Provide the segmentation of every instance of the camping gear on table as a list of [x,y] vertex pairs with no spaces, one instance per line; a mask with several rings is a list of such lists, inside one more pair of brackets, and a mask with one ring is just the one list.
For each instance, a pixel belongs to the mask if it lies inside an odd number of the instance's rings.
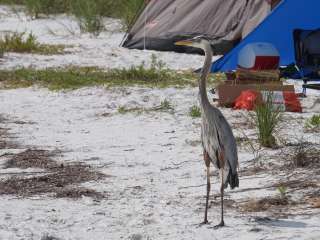
[[278,51],[272,44],[263,42],[255,42],[257,43],[252,43],[247,45],[240,50],[238,56],[238,68],[242,69],[253,70],[273,70],[278,69],[279,65],[280,56]]
[[296,65],[298,68],[301,77],[304,81],[303,88],[303,95],[306,96],[306,88],[315,89],[320,90],[320,83],[309,84],[306,82],[317,80],[319,81],[320,77],[320,29],[308,30],[296,29],[293,34],[294,40],[295,55]]
[[250,43],[257,42],[268,42],[274,45],[279,52],[281,58],[280,63],[281,66],[286,66],[292,63],[295,63],[295,55],[293,33],[295,29],[318,29],[320,26],[320,13],[319,15],[320,4],[320,0],[310,0],[306,1],[296,0],[282,0],[272,12],[249,34],[234,48],[228,53],[213,63],[211,71],[214,72],[223,72],[235,70],[237,67],[239,51],[245,46]]
[[276,48],[272,44],[260,42],[261,43],[252,43],[247,45],[239,51],[238,62],[238,66],[234,76],[235,84],[252,84],[254,83],[259,84],[264,83],[279,82],[280,78],[280,71],[278,70],[280,57],[278,52]]
[[271,4],[276,4],[278,1],[256,0],[160,0],[151,0],[144,8],[134,23],[130,28],[123,41],[120,46],[132,49],[148,49],[164,51],[191,52],[199,52],[201,51],[190,47],[175,46],[173,42],[201,35],[205,36],[211,42],[214,54],[218,55],[227,53],[231,49],[252,31],[271,11]]
[[228,80],[223,83],[218,85],[217,90],[219,98],[219,104],[225,106],[229,107],[234,105],[236,99],[242,92],[246,90],[271,91],[290,91],[294,93],[294,85],[283,85],[282,81],[280,81],[280,70],[265,70],[261,71],[257,70],[250,70],[238,68],[233,76],[232,74],[227,75]]
[[[241,97],[249,97],[247,96],[240,96],[244,90],[275,91],[282,91],[286,88],[280,80],[280,72],[278,69],[279,55],[275,47],[267,43],[253,43],[246,46],[239,52],[238,63],[238,67],[235,74],[230,73],[227,74],[227,80],[224,84],[220,84],[217,89],[218,91],[220,105],[228,106],[232,106],[235,104],[240,106],[244,105],[246,109],[251,109],[250,101],[244,101]],[[293,85],[290,91],[294,92]],[[233,102],[237,99],[239,102]]]

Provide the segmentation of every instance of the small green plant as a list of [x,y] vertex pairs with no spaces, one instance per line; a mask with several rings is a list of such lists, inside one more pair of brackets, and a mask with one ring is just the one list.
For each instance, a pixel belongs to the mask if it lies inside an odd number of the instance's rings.
[[8,5],[9,4],[23,4],[23,1],[25,0],[0,0],[0,4]]
[[145,110],[142,108],[135,107],[131,108],[127,108],[124,106],[120,106],[118,109],[118,113],[123,114],[125,114],[131,112],[141,113]]
[[309,119],[307,120],[305,124],[305,128],[313,130],[318,129],[320,129],[320,114],[316,114],[314,115]]
[[145,4],[145,0],[132,0],[128,1],[124,0],[121,0],[117,2],[117,6],[114,6],[114,7],[116,11],[116,17],[118,17],[122,20],[123,24],[126,28],[130,27],[130,25],[134,19],[134,18],[139,10],[143,7],[143,4]]
[[158,60],[157,56],[154,54],[152,54],[151,57],[151,69],[156,70],[164,70],[166,69],[166,65],[165,62],[161,61],[163,60]]
[[189,110],[189,115],[193,118],[197,118],[201,117],[201,111],[199,107],[195,105],[193,105]]
[[290,150],[288,154],[287,155],[291,161],[291,165],[294,167],[299,168],[303,168],[313,166],[311,167],[316,166],[316,164],[320,162],[320,151],[319,144],[315,144],[311,142],[307,141],[304,140],[304,137],[300,137],[302,138],[297,139],[297,142],[290,145],[294,147],[294,148]]
[[3,51],[13,52],[24,53],[30,53],[49,54],[47,55],[55,54],[59,54],[63,53],[65,46],[61,45],[52,45],[40,44],[32,33],[27,34],[23,32],[24,33],[13,32],[15,33],[9,33],[4,35],[0,40],[0,49],[3,49]]
[[120,106],[118,109],[118,113],[123,114],[127,113],[128,111],[124,106]]
[[132,107],[134,108],[127,108],[124,106],[120,106],[118,109],[118,113],[122,114],[131,113],[135,112],[136,113],[140,114],[144,112],[146,113],[160,111],[164,111],[173,112],[174,110],[173,106],[172,105],[169,101],[165,99],[166,100],[161,101],[160,105],[154,107],[148,108]]
[[69,8],[69,2],[65,0],[23,0],[19,1],[22,2],[26,7],[27,13],[34,18],[39,18],[40,14],[44,14],[46,15],[59,13],[68,12]]
[[102,30],[104,29],[103,22],[103,16],[101,12],[100,13],[100,9],[102,9],[102,5],[104,4],[104,1],[98,0],[94,1],[82,0],[75,0],[71,2],[71,6],[72,12],[75,16],[77,18],[78,22],[81,32],[87,32],[91,33],[95,35],[99,35]]
[[311,149],[310,143],[303,141],[303,139],[301,139],[298,143],[296,147],[294,148],[293,153],[292,160],[294,167],[304,167],[307,163],[308,157],[308,153]]
[[191,72],[177,72],[173,70],[166,68],[165,62],[158,60],[155,54],[152,54],[151,59],[151,63],[149,68],[146,67],[144,62],[137,66],[132,66],[128,69],[116,69],[110,70],[110,74],[111,73],[116,76],[121,76],[122,79],[125,80],[135,79],[142,83],[147,84],[151,86],[164,86],[162,87],[168,86],[167,83],[173,80],[178,84],[176,85],[182,85],[179,83],[183,82],[186,84],[193,85],[197,84],[195,80],[197,79],[197,75]]
[[154,108],[155,111],[173,111],[174,109],[174,108],[170,102],[170,101],[167,100],[167,99],[163,99],[165,100],[161,101],[160,105]]
[[26,7],[29,14],[30,15],[35,18],[39,18],[39,16],[40,12],[44,9],[40,8],[42,7],[41,2],[41,0],[27,0],[23,1],[25,2]]
[[280,199],[282,199],[282,200],[287,198],[287,187],[283,186],[279,186],[277,189],[280,195]]
[[255,125],[257,129],[258,133],[258,139],[261,145],[265,147],[273,147],[276,145],[276,141],[274,135],[276,128],[278,125],[280,121],[282,116],[281,111],[279,107],[274,106],[272,99],[273,99],[273,95],[272,92],[268,92],[266,96],[265,102],[257,105],[256,106],[254,110],[254,114],[249,114],[250,117],[252,121]]
[[22,52],[31,52],[36,49],[38,48],[38,43],[36,42],[36,38],[31,32],[25,39],[25,33],[21,33],[15,32],[12,34],[7,34],[5,35],[3,41],[2,39],[2,44],[7,51]]
[[118,1],[110,0],[0,0],[0,4],[21,4],[25,5],[27,14],[28,14],[34,18],[38,18],[42,15],[45,15],[61,13],[71,13],[75,15],[79,19],[81,26],[83,30],[96,29],[101,30],[101,17],[110,17],[117,18],[121,19],[126,30],[130,25],[136,16],[137,12],[142,9],[145,3],[145,0],[116,0]]
[[0,58],[3,58],[4,56],[5,51],[5,47],[3,45],[2,46],[0,42]]

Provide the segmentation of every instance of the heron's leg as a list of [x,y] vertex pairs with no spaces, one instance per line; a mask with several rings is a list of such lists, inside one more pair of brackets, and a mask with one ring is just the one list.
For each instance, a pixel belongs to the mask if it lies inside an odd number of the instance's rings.
[[216,228],[225,226],[224,225],[224,173],[223,168],[220,169],[221,183],[220,189],[221,197],[221,220],[219,224],[214,227]]
[[206,203],[205,212],[203,224],[207,224],[208,222],[207,215],[209,203],[209,196],[211,187],[210,178],[210,158],[207,152],[205,150],[204,152],[204,160],[206,165],[207,171],[207,186]]

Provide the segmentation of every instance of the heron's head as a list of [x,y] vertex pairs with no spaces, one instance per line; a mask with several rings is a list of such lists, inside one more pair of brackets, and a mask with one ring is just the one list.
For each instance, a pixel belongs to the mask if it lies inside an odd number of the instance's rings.
[[184,40],[183,40],[175,42],[175,45],[178,46],[188,46],[196,48],[204,49],[207,45],[210,45],[209,41],[203,36],[198,36],[190,39]]

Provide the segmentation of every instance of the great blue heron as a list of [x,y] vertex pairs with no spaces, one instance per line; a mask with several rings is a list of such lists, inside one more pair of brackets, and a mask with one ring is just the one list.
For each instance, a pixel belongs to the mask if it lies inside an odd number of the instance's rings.
[[230,126],[219,109],[210,104],[206,90],[206,82],[212,62],[212,50],[209,41],[202,37],[194,37],[196,38],[176,42],[175,44],[179,46],[191,46],[197,48],[203,49],[205,53],[205,60],[199,81],[199,97],[201,109],[202,124],[201,125],[201,137],[204,155],[204,159],[207,170],[207,186],[206,205],[204,219],[204,224],[208,223],[207,215],[211,183],[210,185],[210,164],[211,163],[219,169],[221,182],[220,190],[221,194],[221,222],[216,227],[224,226],[223,204],[224,194],[224,190],[229,184],[232,189],[239,186],[239,181],[237,172],[238,162],[237,147],[235,139]]

